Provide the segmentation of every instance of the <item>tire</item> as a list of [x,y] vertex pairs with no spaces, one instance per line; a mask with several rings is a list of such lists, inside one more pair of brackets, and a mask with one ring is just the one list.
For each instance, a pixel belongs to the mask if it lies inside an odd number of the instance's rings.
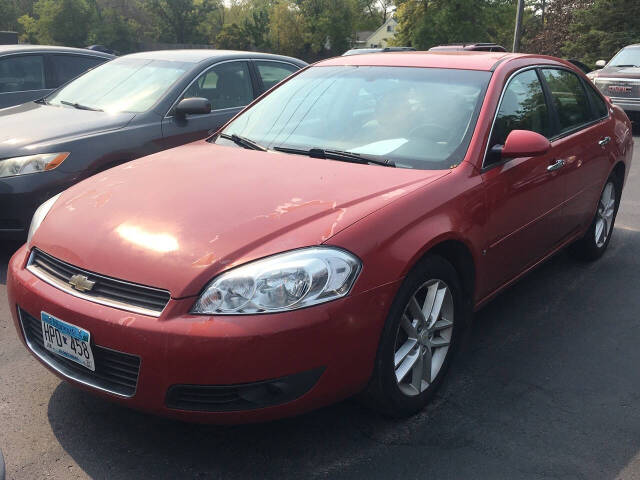
[[[620,201],[622,190],[622,182],[616,174],[612,173],[606,182],[597,205],[593,220],[589,228],[585,234],[570,247],[571,253],[580,260],[589,261],[593,261],[598,259],[603,255],[607,248],[611,239]],[[606,206],[607,198],[614,202],[612,206]]]
[[[460,278],[454,267],[440,256],[430,255],[420,261],[406,277],[393,302],[382,332],[371,379],[361,398],[366,405],[386,415],[399,418],[411,416],[423,409],[442,382],[470,312],[468,306],[472,302],[464,302]],[[419,311],[430,312],[436,311],[440,304],[440,315],[436,318],[424,316],[421,323]],[[422,366],[422,378],[418,369]],[[407,371],[410,365],[415,366]]]

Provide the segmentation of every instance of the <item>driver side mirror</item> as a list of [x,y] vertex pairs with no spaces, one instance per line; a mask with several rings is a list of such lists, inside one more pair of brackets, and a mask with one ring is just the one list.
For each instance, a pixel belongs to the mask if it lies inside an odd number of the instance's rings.
[[596,61],[595,66],[596,64],[596,67],[602,68],[606,66],[606,60],[601,60],[603,59]]
[[530,157],[545,154],[551,149],[551,145],[548,139],[538,133],[527,130],[514,130],[509,133],[502,149],[501,154],[502,158]]
[[191,98],[185,98],[180,101],[176,106],[174,110],[176,117],[183,118],[190,114],[207,114],[211,112],[211,103],[206,98],[198,97],[193,97]]

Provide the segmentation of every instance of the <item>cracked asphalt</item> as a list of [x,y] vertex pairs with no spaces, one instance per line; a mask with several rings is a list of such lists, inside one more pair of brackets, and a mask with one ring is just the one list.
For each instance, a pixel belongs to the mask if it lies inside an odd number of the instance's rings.
[[587,479],[640,478],[640,171],[640,137],[636,136],[636,154],[608,252],[600,261],[590,264],[578,263],[562,252],[480,311],[435,401],[419,415],[403,421],[383,419],[350,400],[300,417],[264,424],[233,427],[200,426],[175,422],[124,409],[75,389],[45,370],[22,348],[10,319],[6,296],[6,264],[13,246],[0,247],[0,446],[6,458],[8,479],[141,478],[394,478]]

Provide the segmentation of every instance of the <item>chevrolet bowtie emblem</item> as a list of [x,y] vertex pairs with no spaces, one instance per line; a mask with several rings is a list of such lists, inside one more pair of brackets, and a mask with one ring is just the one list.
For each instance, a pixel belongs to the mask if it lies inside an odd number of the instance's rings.
[[72,276],[68,283],[76,290],[83,292],[91,290],[95,284],[95,282],[90,280],[86,276],[77,274]]

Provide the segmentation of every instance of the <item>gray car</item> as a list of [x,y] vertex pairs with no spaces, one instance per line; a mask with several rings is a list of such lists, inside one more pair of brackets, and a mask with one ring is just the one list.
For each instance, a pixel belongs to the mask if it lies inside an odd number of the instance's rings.
[[114,56],[106,53],[86,49],[31,45],[0,45],[0,108],[16,105],[41,98],[62,85],[86,71],[114,58]]
[[0,238],[21,240],[25,237],[34,211],[44,201],[82,179],[121,163],[209,136],[259,95],[283,79],[306,65],[303,61],[288,57],[250,52],[203,50],[174,50],[140,53],[124,56],[99,66],[72,81],[41,100],[0,110]]

